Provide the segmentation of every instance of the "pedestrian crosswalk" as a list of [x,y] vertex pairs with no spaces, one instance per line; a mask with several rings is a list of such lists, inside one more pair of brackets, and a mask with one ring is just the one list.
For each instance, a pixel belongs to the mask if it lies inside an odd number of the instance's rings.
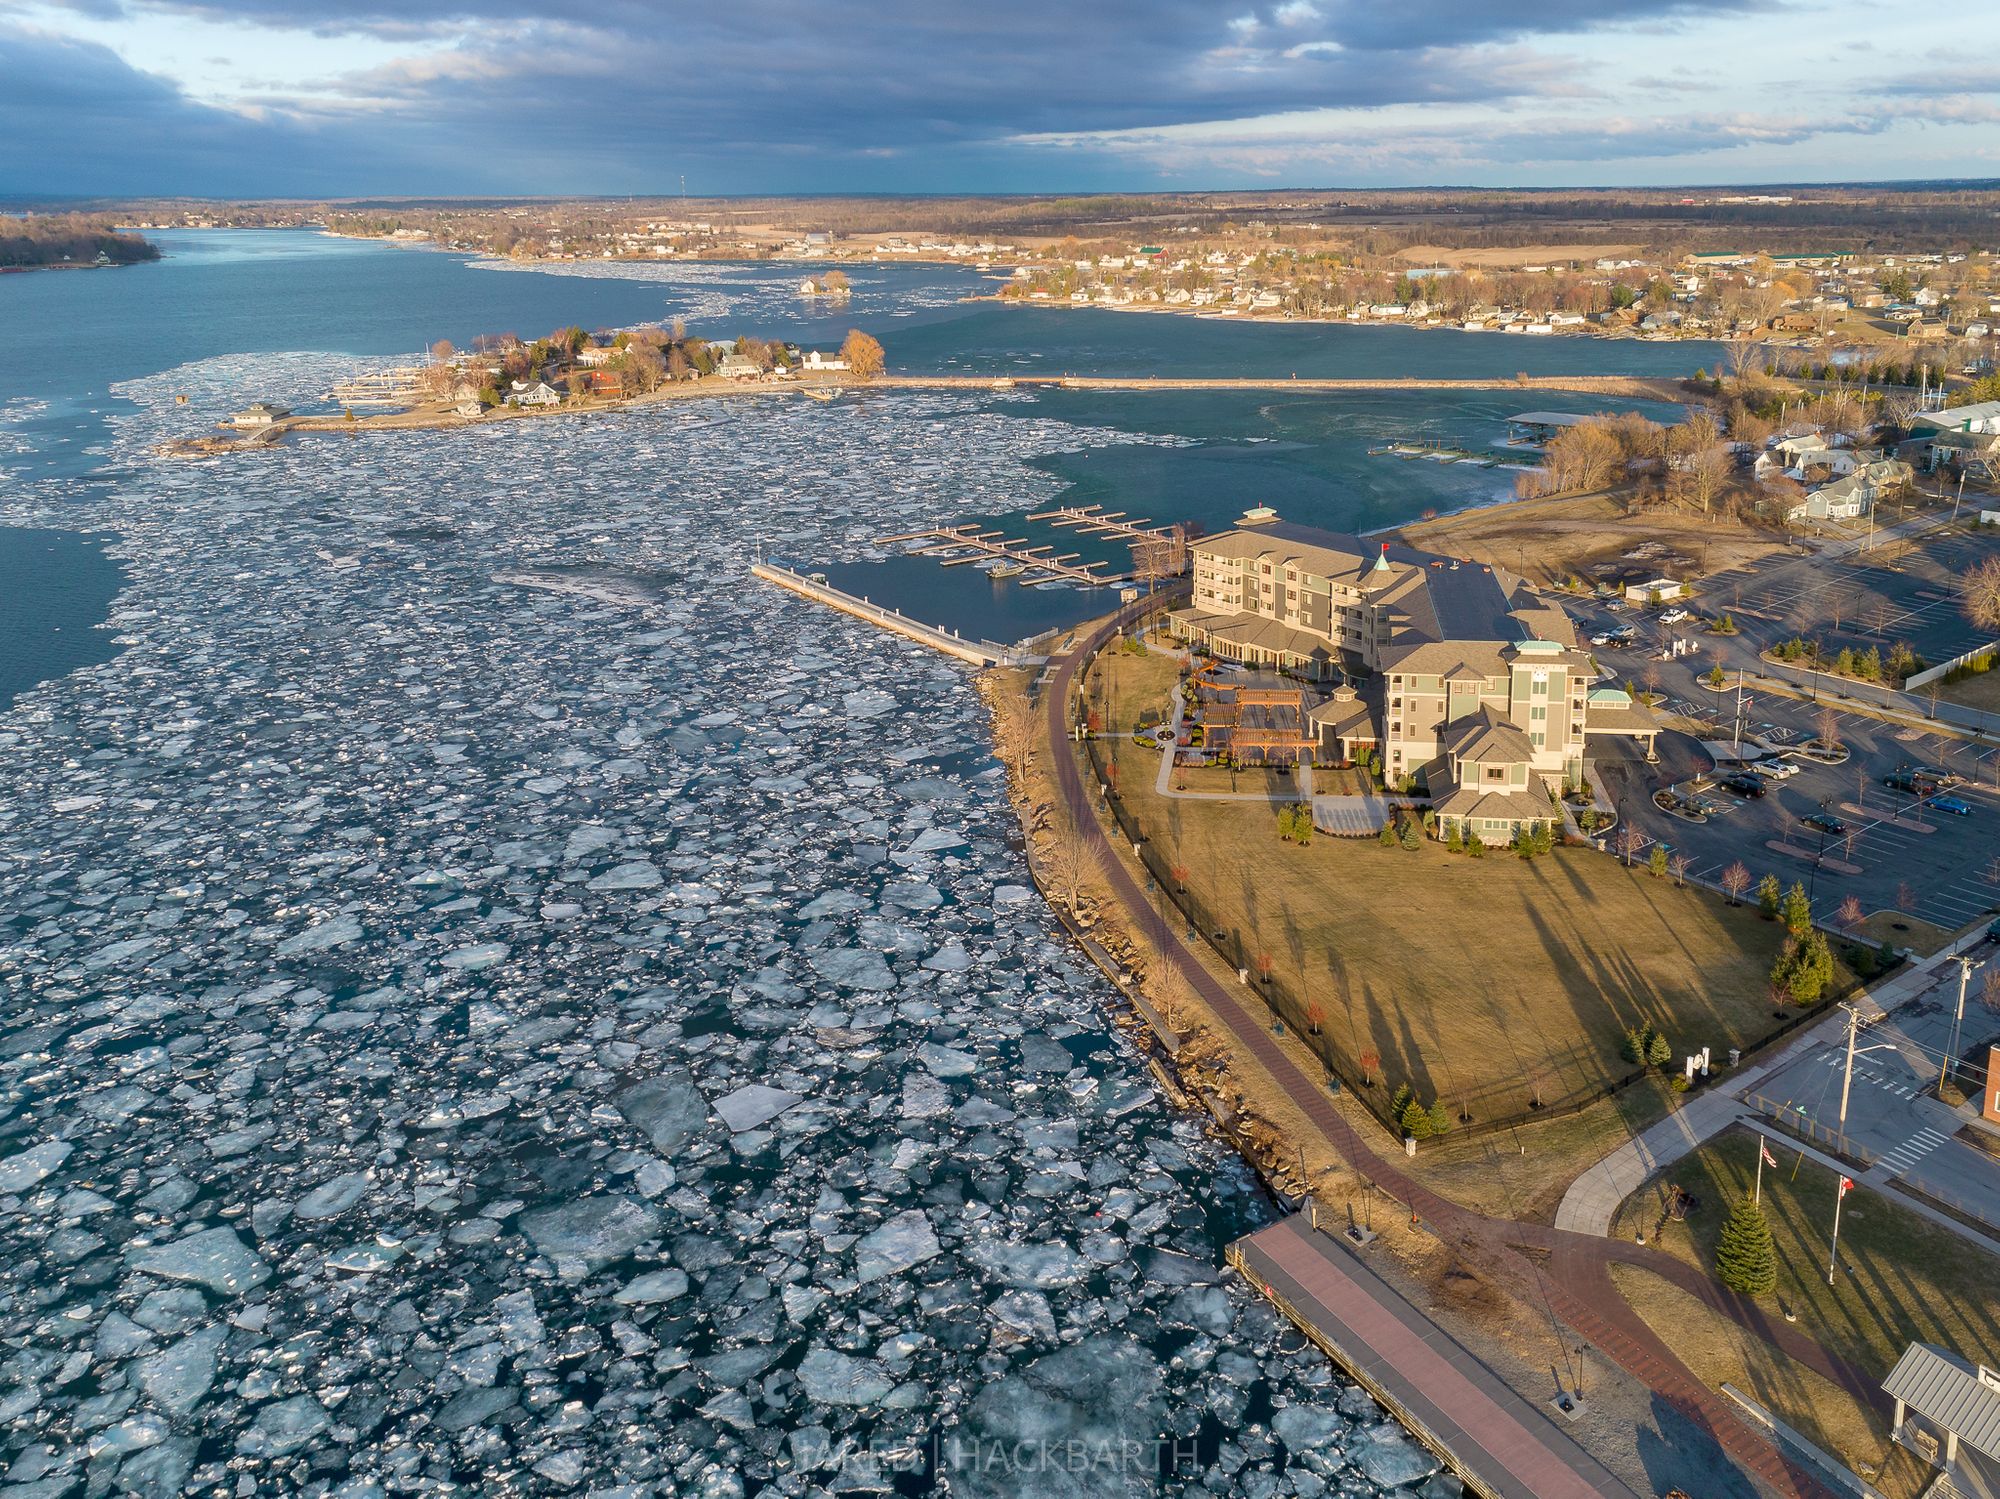
[[1904,1174],[1944,1143],[1950,1137],[1931,1126],[1923,1126],[1905,1142],[1884,1153],[1880,1162],[1897,1175]]
[[[1867,1063],[1857,1062],[1854,1071],[1855,1079],[1906,1099],[1915,1099],[1925,1090],[1911,1078],[1886,1075],[1875,1070]],[[1819,1052],[1813,1057],[1815,1062],[1838,1072],[1845,1067],[1844,1053],[1836,1050]]]

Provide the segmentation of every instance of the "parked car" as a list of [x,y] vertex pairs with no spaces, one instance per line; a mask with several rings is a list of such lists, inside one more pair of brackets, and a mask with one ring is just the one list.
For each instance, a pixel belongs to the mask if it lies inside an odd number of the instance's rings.
[[1957,816],[1969,816],[1973,810],[1970,804],[1958,798],[1949,796],[1942,796],[1931,799],[1927,804],[1931,809]]
[[1601,633],[1590,637],[1590,645],[1598,647],[1604,647],[1611,644],[1612,638],[1608,633]]
[[1661,623],[1670,625],[1682,622],[1689,618],[1688,612],[1684,609],[1677,607],[1673,607],[1660,614],[1659,619]]
[[1721,779],[1719,786],[1749,798],[1761,798],[1766,794],[1767,788],[1764,778],[1746,771],[1732,774]]
[[1775,758],[1753,762],[1748,768],[1755,773],[1772,779],[1782,780],[1790,778],[1798,773],[1798,766]]
[[1848,825],[1839,818],[1824,814],[1814,814],[1803,819],[1804,825],[1832,837],[1843,836],[1848,830]]

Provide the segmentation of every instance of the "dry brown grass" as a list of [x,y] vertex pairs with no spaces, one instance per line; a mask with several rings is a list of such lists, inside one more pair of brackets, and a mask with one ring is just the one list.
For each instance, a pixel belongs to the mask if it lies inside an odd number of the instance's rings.
[[1914,1455],[1894,1445],[1880,1416],[1837,1385],[1785,1356],[1690,1294],[1636,1266],[1613,1265],[1610,1272],[1619,1291],[1703,1383],[1719,1392],[1725,1382],[1750,1396],[1821,1449],[1864,1476],[1889,1499],[1916,1499],[1932,1475]]
[[[1628,552],[1647,543],[1659,543],[1691,564],[1685,571],[1701,575],[1752,561],[1784,549],[1776,536],[1733,520],[1657,507],[1629,515],[1621,501],[1602,494],[1515,501],[1405,526],[1401,534],[1412,546],[1500,566],[1540,583],[1554,583],[1575,575],[1590,578],[1595,568],[1617,562]],[[1629,565],[1655,567],[1667,559],[1657,556]]]
[[[1185,865],[1207,927],[1249,968],[1267,956],[1280,986],[1322,1008],[1330,1043],[1352,1063],[1373,1049],[1386,1087],[1408,1080],[1425,1099],[1441,1098],[1479,1119],[1525,1111],[1538,1085],[1545,1104],[1612,1084],[1633,1070],[1618,1054],[1624,1030],[1652,1022],[1682,1048],[1747,1046],[1772,1029],[1765,980],[1780,934],[1756,914],[1586,851],[1567,851],[1528,863],[1497,853],[1479,861],[1449,855],[1432,842],[1415,852],[1322,837],[1306,848],[1278,840],[1275,804],[1160,799],[1151,788],[1157,754],[1117,739],[1107,744],[1120,790],[1168,866]],[[1114,729],[1169,690],[1176,672],[1170,660],[1112,655],[1100,663],[1103,711]]]
[[[1826,1277],[1836,1175],[1784,1145],[1772,1146],[1780,1164],[1764,1171],[1762,1201],[1777,1253],[1780,1278],[1774,1304],[1796,1314],[1799,1326],[1823,1346],[1878,1380],[1885,1376],[1911,1340],[1934,1342],[1976,1359],[2000,1343],[2000,1260],[1890,1198],[1862,1187],[1850,1193],[1842,1215],[1838,1274],[1830,1287]],[[1817,1379],[1712,1313],[1697,1318],[1698,1304],[1641,1272],[1619,1281],[1634,1305],[1706,1381],[1730,1380],[1849,1463],[1885,1464],[1889,1450],[1886,1423],[1823,1380]],[[1654,1236],[1668,1186],[1679,1185],[1700,1201],[1684,1223],[1669,1223],[1653,1240],[1661,1249],[1710,1271],[1716,1238],[1730,1205],[1753,1190],[1757,1143],[1740,1128],[1719,1136],[1637,1193],[1620,1209],[1621,1232],[1642,1226]]]

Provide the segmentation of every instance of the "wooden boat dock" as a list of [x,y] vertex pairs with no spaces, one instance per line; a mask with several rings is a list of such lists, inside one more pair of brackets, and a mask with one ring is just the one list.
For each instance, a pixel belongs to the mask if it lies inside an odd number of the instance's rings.
[[1228,1261],[1318,1346],[1352,1375],[1481,1499],[1639,1499],[1637,1495],[1559,1426],[1553,1416],[1523,1398],[1407,1300],[1341,1241],[1313,1226],[1311,1213],[1292,1215],[1229,1246]]
[[1124,511],[1108,512],[1099,504],[1084,507],[1064,506],[1030,514],[1025,518],[1030,522],[1047,521],[1055,527],[1074,527],[1079,534],[1114,535],[1133,542],[1177,540],[1176,528],[1166,525],[1153,525],[1149,519],[1128,520]]
[[1039,665],[1043,659],[1016,648],[965,637],[912,619],[902,613],[833,587],[822,576],[803,574],[775,562],[761,562],[752,567],[752,576],[977,666],[1014,665]]
[[1052,544],[1028,547],[1025,538],[1008,538],[1004,530],[980,530],[974,522],[956,527],[936,527],[877,539],[880,546],[927,540],[936,544],[925,551],[969,550],[973,555],[947,560],[945,566],[962,565],[995,557],[1028,570],[1096,586],[1106,586],[1129,580],[1134,575],[1129,569],[1122,573],[1102,571],[1106,563],[1078,564],[1073,560],[1082,554],[1074,552],[1057,554]]

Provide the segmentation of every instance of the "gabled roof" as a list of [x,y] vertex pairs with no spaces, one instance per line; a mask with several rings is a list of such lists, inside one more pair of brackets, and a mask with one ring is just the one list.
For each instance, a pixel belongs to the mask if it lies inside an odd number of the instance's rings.
[[1987,1457],[2000,1461],[2000,1376],[1991,1383],[1981,1377],[1984,1372],[1948,1350],[1925,1343],[1911,1343],[1883,1383],[1884,1392]]
[[1533,761],[1534,748],[1526,733],[1490,705],[1482,704],[1475,712],[1448,725],[1442,737],[1444,750],[1459,760],[1486,763],[1521,763]]

